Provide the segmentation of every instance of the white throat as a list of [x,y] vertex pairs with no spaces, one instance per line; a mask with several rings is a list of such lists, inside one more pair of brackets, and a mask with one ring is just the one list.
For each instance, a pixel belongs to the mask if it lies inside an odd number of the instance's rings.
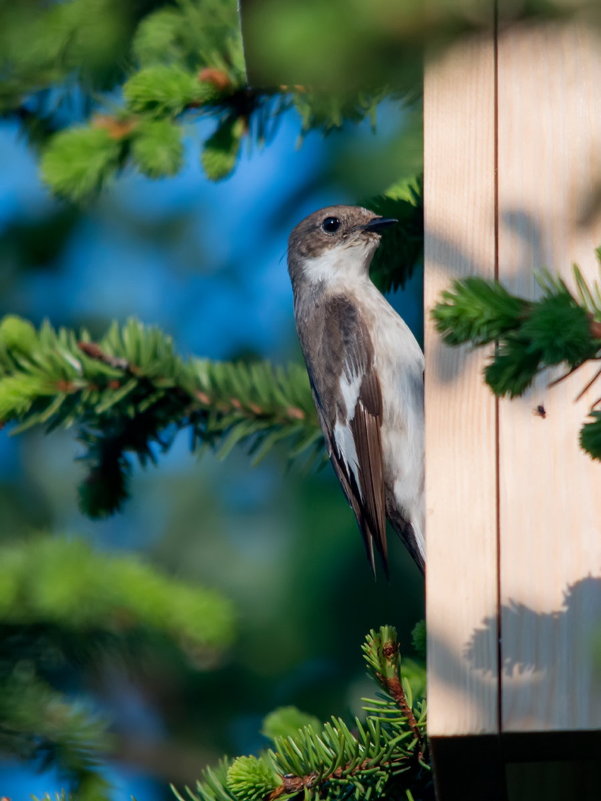
[[369,266],[375,250],[377,246],[376,242],[359,241],[351,245],[339,244],[327,250],[319,256],[307,259],[303,263],[303,274],[311,284],[323,282],[327,285],[358,280],[368,278]]

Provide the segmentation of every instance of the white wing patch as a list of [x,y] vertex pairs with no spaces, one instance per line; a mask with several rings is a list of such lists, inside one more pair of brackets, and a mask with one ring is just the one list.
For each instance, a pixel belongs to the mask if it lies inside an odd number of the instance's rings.
[[350,422],[354,417],[359,394],[361,386],[364,377],[357,372],[353,372],[347,369],[347,365],[345,362],[345,371],[340,375],[339,382],[339,390],[346,407],[346,421]]
[[354,418],[363,376],[358,373],[348,370],[348,363],[345,363],[345,369],[341,374],[339,380],[339,391],[346,407],[344,420],[337,419],[333,431],[336,446],[349,474],[353,475],[358,488],[361,500],[363,500],[363,493],[360,478],[360,470],[355,441],[349,424]]
[[335,444],[340,456],[346,467],[348,473],[353,475],[358,488],[361,500],[363,500],[363,494],[360,479],[360,473],[355,441],[349,426],[337,421],[334,427],[333,432]]

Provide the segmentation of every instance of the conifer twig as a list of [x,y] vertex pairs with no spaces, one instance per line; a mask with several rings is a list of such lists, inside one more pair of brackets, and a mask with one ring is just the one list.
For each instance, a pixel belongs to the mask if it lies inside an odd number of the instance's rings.
[[575,398],[575,402],[579,401],[593,385],[601,375],[601,367],[587,383],[584,387]]
[[116,369],[126,371],[135,375],[138,371],[137,368],[124,358],[114,356],[107,353],[96,343],[88,341],[79,341],[77,344],[78,348],[89,357],[95,359]]
[[384,673],[376,672],[375,676],[385,690],[395,701],[406,718],[420,746],[418,754],[419,759],[423,759],[423,738],[412,709],[408,702],[403,687],[400,675],[399,658],[399,643],[393,639],[382,642],[382,654],[390,669]]
[[558,385],[568,378],[580,369],[587,362],[581,362],[573,367],[563,374],[557,378],[553,380],[548,383],[547,388],[552,388]]

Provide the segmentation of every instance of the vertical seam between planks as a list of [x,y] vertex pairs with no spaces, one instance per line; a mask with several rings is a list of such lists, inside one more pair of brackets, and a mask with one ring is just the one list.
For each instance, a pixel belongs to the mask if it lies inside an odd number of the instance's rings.
[[[499,399],[495,394],[494,401],[495,455],[495,526],[496,548],[496,597],[497,637],[496,650],[497,672],[497,731],[501,735],[503,724],[502,648],[501,572],[501,526],[500,503],[501,492],[500,483],[500,442]],[[499,79],[498,69],[499,23],[499,15],[498,0],[493,0],[493,142],[493,181],[494,245],[494,279],[499,280]]]

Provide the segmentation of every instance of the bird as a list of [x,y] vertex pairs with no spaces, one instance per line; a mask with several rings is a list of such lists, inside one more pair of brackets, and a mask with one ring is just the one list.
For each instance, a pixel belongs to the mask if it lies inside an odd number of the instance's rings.
[[411,330],[370,279],[369,268],[384,230],[398,221],[357,206],[337,205],[319,209],[299,222],[288,237],[288,268],[293,292],[296,329],[306,365],[314,401],[332,466],[358,522],[372,570],[376,574],[376,551],[388,576],[387,518],[400,536],[421,572],[425,572],[424,495],[424,412],[423,403],[424,355]]

